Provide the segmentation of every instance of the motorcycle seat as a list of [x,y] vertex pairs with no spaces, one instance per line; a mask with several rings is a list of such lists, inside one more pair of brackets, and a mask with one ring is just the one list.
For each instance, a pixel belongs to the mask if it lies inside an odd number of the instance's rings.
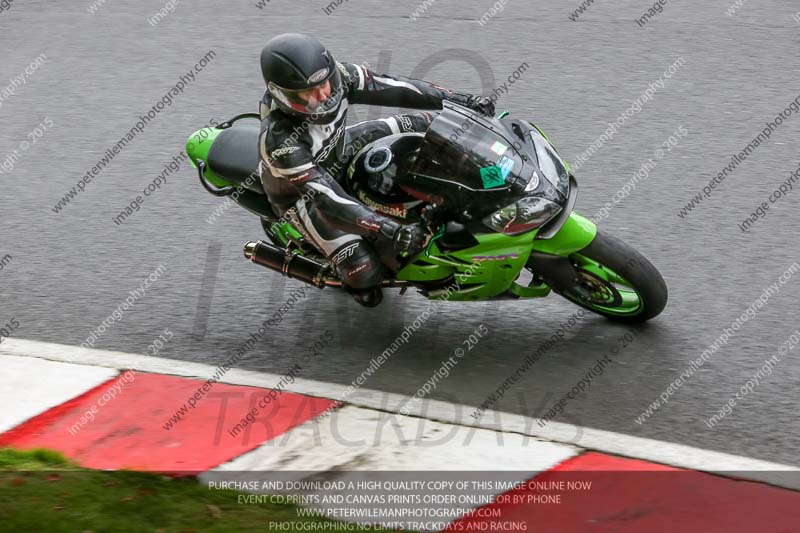
[[[260,130],[259,126],[236,126],[222,131],[216,138],[208,153],[208,164],[212,171],[226,180],[237,185],[243,185],[248,189],[259,194],[264,194],[258,175],[259,155],[259,148],[258,144]],[[247,183],[250,175],[256,176]]]

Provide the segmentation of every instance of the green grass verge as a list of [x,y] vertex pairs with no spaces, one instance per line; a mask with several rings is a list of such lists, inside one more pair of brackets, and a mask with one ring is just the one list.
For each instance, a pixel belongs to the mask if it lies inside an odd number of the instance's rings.
[[122,471],[107,472],[83,469],[70,462],[58,453],[47,450],[22,451],[0,448],[0,532],[62,532],[186,532],[291,531],[354,531],[353,525],[340,523],[322,518],[298,517],[295,506],[279,504],[237,504],[239,492],[208,489],[192,478],[172,478],[157,474]]

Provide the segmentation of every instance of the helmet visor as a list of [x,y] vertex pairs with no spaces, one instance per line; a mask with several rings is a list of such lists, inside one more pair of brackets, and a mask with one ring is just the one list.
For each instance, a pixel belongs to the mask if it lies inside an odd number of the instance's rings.
[[270,93],[281,102],[296,112],[307,115],[320,115],[329,113],[337,109],[343,98],[343,87],[338,69],[334,68],[332,74],[325,79],[307,88],[295,90],[283,88],[271,82],[269,84]]

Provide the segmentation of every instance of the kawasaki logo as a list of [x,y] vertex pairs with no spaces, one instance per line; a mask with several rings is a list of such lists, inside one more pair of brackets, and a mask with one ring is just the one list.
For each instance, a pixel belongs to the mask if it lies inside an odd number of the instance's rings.
[[408,214],[407,209],[400,207],[383,205],[373,200],[362,191],[358,191],[357,195],[364,204],[379,212],[395,217],[402,218],[406,218]]

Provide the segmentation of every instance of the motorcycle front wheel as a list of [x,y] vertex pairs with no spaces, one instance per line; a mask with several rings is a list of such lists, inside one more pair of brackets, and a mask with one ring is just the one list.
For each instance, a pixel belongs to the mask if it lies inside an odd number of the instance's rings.
[[658,316],[665,308],[668,298],[668,291],[665,281],[654,265],[638,251],[621,240],[598,231],[596,237],[589,246],[569,256],[578,274],[578,281],[571,287],[551,287],[554,291],[577,305],[616,321],[626,323],[641,323]]

